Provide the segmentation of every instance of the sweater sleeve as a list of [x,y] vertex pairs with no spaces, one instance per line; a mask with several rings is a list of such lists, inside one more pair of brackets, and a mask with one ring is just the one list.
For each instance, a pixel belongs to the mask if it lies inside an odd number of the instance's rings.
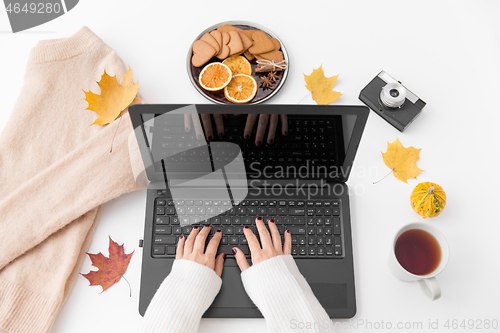
[[278,332],[333,332],[333,325],[328,315],[315,296],[304,278],[300,273],[291,255],[281,255],[266,260],[252,266],[241,274],[244,287],[248,295],[257,306],[266,320],[269,331],[273,333]]
[[201,317],[211,304],[221,288],[222,280],[213,270],[203,265],[193,261],[184,259],[175,259],[171,272],[160,286],[147,309],[139,333],[192,333],[197,332]]
[[[43,241],[49,236],[77,218],[98,206],[125,193],[138,189],[132,170],[128,146],[128,136],[133,130],[128,112],[122,115],[121,124],[118,120],[108,125],[102,130],[76,148],[60,160],[22,184],[14,191],[0,201],[0,230],[11,237],[4,237],[0,245],[0,270],[10,262]],[[114,141],[112,152],[110,154],[110,145]],[[117,136],[113,139],[115,131]],[[37,206],[36,210],[30,209]]]

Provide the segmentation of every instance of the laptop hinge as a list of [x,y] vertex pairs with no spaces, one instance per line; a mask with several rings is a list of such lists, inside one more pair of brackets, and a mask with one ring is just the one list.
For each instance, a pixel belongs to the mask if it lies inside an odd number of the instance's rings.
[[327,186],[327,182],[323,180],[302,180],[296,179],[292,180],[286,179],[288,180],[270,179],[249,179],[248,181],[249,187],[257,188],[264,188],[276,186],[295,188],[295,187],[299,188],[304,186],[323,187]]
[[167,176],[164,160],[162,159],[161,161],[164,178],[165,188],[166,190],[168,187],[167,178],[168,180]]
[[[296,187],[300,187],[309,185],[310,186],[325,187],[335,182],[327,182],[323,180],[310,180],[306,181],[300,180],[264,180],[250,179],[248,183],[248,187],[253,188],[262,188],[276,186],[286,186],[290,188]],[[162,180],[158,180],[150,183],[148,187],[155,189],[167,189],[173,187],[185,187],[185,184],[177,182],[173,185],[172,183],[168,184]],[[215,188],[213,181],[207,181],[199,180],[194,187],[201,188]],[[223,187],[227,187],[227,185]]]

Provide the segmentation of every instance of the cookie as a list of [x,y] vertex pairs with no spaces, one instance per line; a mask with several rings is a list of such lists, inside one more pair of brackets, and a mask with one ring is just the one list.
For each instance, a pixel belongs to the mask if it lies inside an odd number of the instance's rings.
[[252,39],[246,36],[243,32],[243,30],[238,32],[240,37],[243,44],[243,50],[240,52],[242,53],[249,49],[253,44],[253,43]]
[[275,60],[279,61],[284,59],[283,53],[279,50],[281,46],[279,41],[275,38],[271,38],[271,42],[272,41],[275,48],[273,51],[268,52],[255,55],[256,58],[258,59]]
[[219,49],[216,55],[218,55],[222,50],[222,36],[221,32],[217,31],[218,30],[214,30],[210,32],[210,36],[211,34],[219,45]]
[[236,30],[232,30],[227,33],[230,35],[230,41],[228,45],[230,50],[230,56],[231,56],[238,53],[243,51],[244,47],[241,39],[238,32]]
[[256,57],[252,54],[251,54],[248,50],[244,52],[244,56],[250,61],[254,59]]
[[[235,56],[240,55],[244,53],[247,53],[247,49],[253,44],[252,40],[242,33],[242,31],[238,31],[239,35],[242,41],[243,46],[243,50],[235,54],[230,55],[233,56]],[[249,52],[248,54],[252,56],[248,57],[246,58],[249,60],[250,60],[254,59],[253,55],[251,55]]]
[[216,50],[208,43],[202,40],[198,40],[193,43],[192,49],[193,53],[193,55],[191,61],[194,67],[199,67],[203,65],[207,62],[216,54]]
[[216,40],[211,34],[207,32],[199,39],[202,40],[206,42],[212,46],[216,51],[216,54],[218,54],[220,50],[220,47]]
[[275,46],[271,39],[265,32],[259,31],[255,31],[252,35],[253,45],[247,50],[251,53],[255,55],[256,54],[260,54],[269,52],[274,50]]
[[275,50],[279,50],[281,47],[279,40],[278,40],[275,38],[271,38],[272,41],[275,47]]
[[216,29],[222,33],[224,32],[228,33],[228,32],[233,30],[237,31],[241,31],[242,29],[232,26],[234,25],[227,24],[222,26],[221,26]]
[[277,61],[284,60],[283,54],[281,51],[277,50],[273,50],[273,51],[265,53],[260,54],[256,54],[255,57],[258,59],[275,60]]
[[220,35],[222,35],[222,47],[221,51],[217,56],[217,58],[221,59],[221,60],[226,58],[229,56],[230,50],[229,46],[228,45],[230,41],[231,37],[230,36],[227,32],[224,32]]
[[250,39],[252,39],[252,34],[256,31],[258,30],[243,30],[243,29],[240,31],[238,31],[244,34]]

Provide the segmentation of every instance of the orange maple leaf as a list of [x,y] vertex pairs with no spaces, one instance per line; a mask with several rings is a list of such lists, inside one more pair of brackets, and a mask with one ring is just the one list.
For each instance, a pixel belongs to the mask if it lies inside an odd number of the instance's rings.
[[342,94],[338,92],[331,90],[337,81],[338,75],[327,78],[325,76],[321,66],[317,69],[313,70],[313,72],[309,75],[304,74],[304,78],[306,83],[306,87],[312,94],[312,98],[320,105],[325,105],[336,101]]
[[123,82],[120,86],[115,76],[111,77],[105,71],[98,83],[101,91],[100,95],[94,93],[90,91],[84,91],[87,101],[89,105],[87,109],[96,112],[99,116],[92,125],[94,124],[105,125],[114,121],[120,114],[124,110],[134,101],[139,89],[139,83],[134,84],[132,71],[129,66],[129,70],[123,75]]
[[129,254],[125,254],[124,251],[123,244],[119,245],[109,237],[109,258],[105,257],[102,253],[95,254],[87,253],[92,261],[92,265],[98,268],[98,271],[91,271],[86,274],[80,274],[89,280],[91,286],[99,285],[103,287],[102,293],[114,284],[119,281],[127,269],[132,255],[135,251]]

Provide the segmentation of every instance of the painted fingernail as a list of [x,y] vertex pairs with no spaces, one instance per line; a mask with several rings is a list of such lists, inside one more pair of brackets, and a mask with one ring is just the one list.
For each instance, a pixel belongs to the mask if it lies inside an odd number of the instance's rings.
[[248,226],[244,226],[244,229],[249,229],[249,227]]
[[270,219],[269,222],[271,223],[275,223],[273,219]]
[[225,254],[227,253],[223,253],[222,258],[223,256],[223,260],[225,260],[227,255]]
[[187,132],[189,132],[189,128],[186,127],[185,130]]
[[262,220],[262,218],[261,217],[257,217],[257,220]]
[[211,141],[213,139],[212,135],[209,135],[208,137],[208,141]]
[[284,132],[285,137],[288,133],[287,131],[284,131]]
[[269,144],[273,144],[274,143],[274,139],[270,139],[269,142]]
[[199,229],[199,227],[198,226],[194,226],[193,229]]
[[247,141],[250,137],[248,134],[244,136]]
[[287,232],[289,235],[290,231],[291,230],[286,230],[286,234]]
[[256,144],[256,146],[261,146],[262,142],[261,144],[261,141],[257,141]]
[[210,225],[206,224],[205,227],[210,227]]
[[184,239],[184,236],[180,236],[179,240],[180,239]]
[[237,252],[236,248],[232,248],[232,250],[231,250],[234,255],[238,254],[237,253]]
[[219,233],[223,232],[219,229],[215,232]]
[[219,131],[219,138],[223,138],[224,134],[225,133],[221,131],[220,133]]

